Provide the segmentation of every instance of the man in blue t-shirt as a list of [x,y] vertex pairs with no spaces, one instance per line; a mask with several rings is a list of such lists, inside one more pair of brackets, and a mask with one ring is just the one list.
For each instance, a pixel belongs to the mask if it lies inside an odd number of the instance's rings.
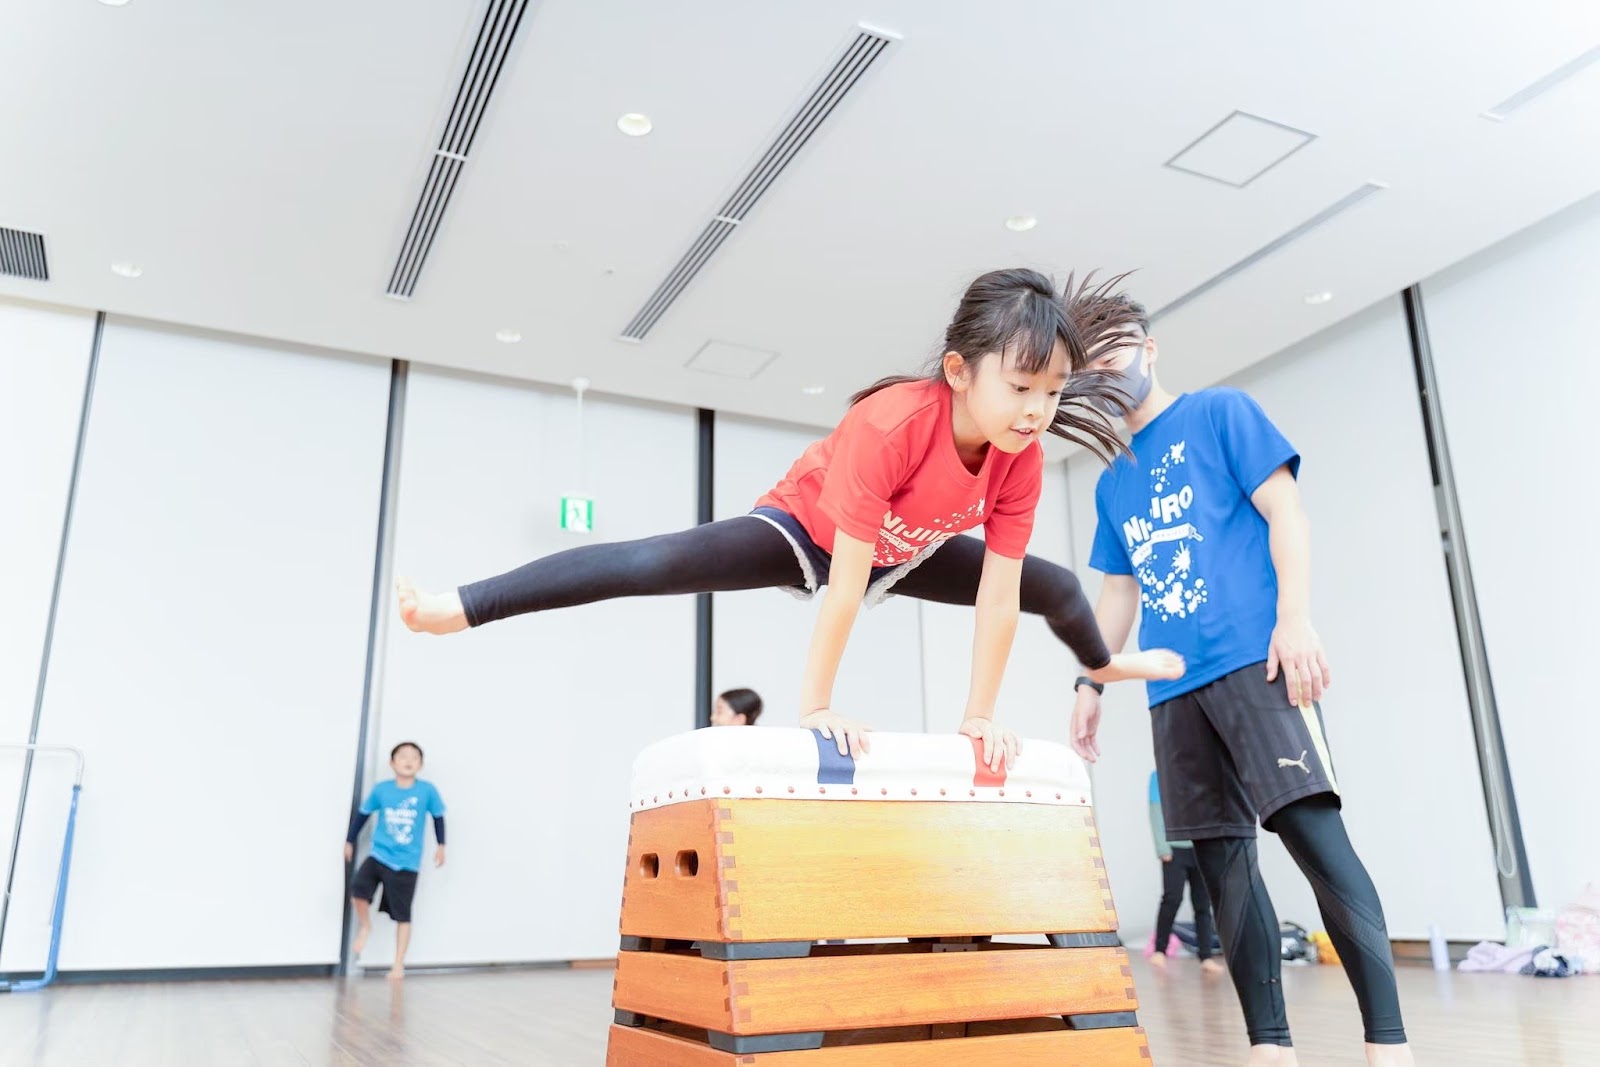
[[411,911],[424,851],[425,818],[432,815],[437,845],[433,861],[436,868],[445,862],[445,804],[433,783],[416,778],[423,765],[423,751],[415,742],[401,742],[391,751],[391,766],[396,778],[376,784],[350,821],[345,848],[346,863],[353,860],[356,841],[369,816],[378,814],[372,838],[372,850],[352,879],[351,895],[359,925],[352,951],[359,957],[370,932],[370,905],[381,884],[382,896],[379,908],[397,923],[395,958],[388,977],[403,979],[405,957],[411,936]]
[[[1410,1064],[1393,972],[1392,954],[1377,892],[1346,835],[1318,700],[1332,680],[1321,644],[1309,618],[1310,532],[1298,492],[1299,455],[1253,400],[1234,388],[1213,388],[1175,397],[1161,388],[1155,372],[1158,350],[1143,307],[1123,296],[1139,324],[1091,366],[1115,373],[1133,405],[1125,414],[1133,457],[1120,457],[1101,477],[1096,489],[1097,528],[1089,564],[1106,575],[1095,616],[1113,653],[1125,646],[1137,612],[1142,647],[1169,647],[1185,657],[1188,669],[1182,679],[1147,683],[1166,834],[1194,842],[1195,857],[1213,900],[1229,968],[1245,1015],[1253,1065],[1295,1064],[1281,992],[1279,924],[1259,874],[1255,847],[1256,821],[1279,835],[1310,881],[1361,1008],[1369,1064]],[[1101,687],[1079,678],[1072,728],[1073,747],[1090,762],[1096,760]]]

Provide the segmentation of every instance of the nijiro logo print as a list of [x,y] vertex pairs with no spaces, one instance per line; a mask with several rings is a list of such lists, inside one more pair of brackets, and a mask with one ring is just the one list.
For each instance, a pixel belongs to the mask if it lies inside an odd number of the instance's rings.
[[1185,458],[1186,442],[1180,441],[1169,447],[1158,464],[1149,471],[1152,492],[1147,516],[1131,516],[1122,527],[1132,565],[1141,585],[1141,597],[1144,608],[1157,614],[1163,622],[1192,615],[1210,598],[1205,579],[1195,573],[1191,545],[1205,541],[1201,532],[1184,518],[1194,504],[1194,489],[1186,483],[1175,489]]
[[384,808],[383,815],[387,831],[397,845],[409,845],[412,841],[418,814],[418,797],[408,797],[397,806]]
[[986,500],[981,498],[963,512],[952,513],[948,521],[935,518],[918,525],[891,510],[884,514],[873,559],[873,566],[892,566],[906,562],[958,535],[965,529],[983,521]]

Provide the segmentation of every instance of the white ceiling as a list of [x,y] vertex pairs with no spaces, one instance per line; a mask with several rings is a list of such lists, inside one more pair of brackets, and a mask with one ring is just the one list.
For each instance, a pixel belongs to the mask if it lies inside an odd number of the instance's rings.
[[[1311,5],[1268,0],[972,3],[968,0],[702,0],[544,0],[526,20],[412,303],[381,294],[484,7],[468,0],[283,0],[268,4],[136,0],[116,9],[90,0],[11,0],[0,8],[0,224],[46,234],[53,280],[0,279],[3,294],[554,383],[587,375],[596,390],[815,424],[831,423],[848,392],[881,374],[920,366],[966,281],[991,267],[1139,269],[1132,289],[1156,309],[1373,179],[1388,189],[1160,322],[1166,381],[1189,388],[1230,374],[1600,189],[1600,63],[1498,124],[1478,113],[1600,42],[1600,4],[1585,0],[1466,5],[1458,0],[1359,0]],[[861,21],[902,34],[642,345],[614,340]],[[1237,109],[1316,134],[1316,140],[1243,189],[1164,167],[1162,163]],[[780,354],[752,380],[704,374],[683,366],[711,339]],[[614,121],[632,110],[654,119],[651,136],[623,137]],[[1001,225],[1010,214],[1036,214],[1038,228],[1018,235]],[[141,279],[114,276],[112,261],[137,262]],[[522,344],[497,343],[499,328],[520,330]],[[1308,307],[1303,295],[1323,289],[1336,299]]]

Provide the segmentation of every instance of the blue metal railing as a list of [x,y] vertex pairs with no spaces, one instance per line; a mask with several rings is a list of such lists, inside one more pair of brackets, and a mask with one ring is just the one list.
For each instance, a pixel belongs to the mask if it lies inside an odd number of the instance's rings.
[[51,935],[45,970],[40,977],[10,981],[0,981],[0,992],[17,992],[41,989],[53,982],[56,977],[68,885],[71,858],[84,769],[84,757],[80,750],[68,746],[33,744],[0,744],[0,751],[24,751],[30,754],[41,752],[59,752],[72,754],[77,764],[56,883],[55,896],[51,914]]

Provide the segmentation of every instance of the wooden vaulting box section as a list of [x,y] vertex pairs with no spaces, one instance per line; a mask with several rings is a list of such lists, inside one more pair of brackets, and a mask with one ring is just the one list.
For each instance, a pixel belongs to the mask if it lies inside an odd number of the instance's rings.
[[[722,729],[671,738],[645,751],[636,763],[621,924],[609,1066],[712,1065],[1069,1064],[1142,1064],[1149,1057],[1097,835],[1083,766],[1061,746],[1031,741],[1010,773],[989,773],[966,738],[874,734],[874,754],[852,763],[808,731]],[[995,942],[996,935],[1041,935],[1034,944]]]

